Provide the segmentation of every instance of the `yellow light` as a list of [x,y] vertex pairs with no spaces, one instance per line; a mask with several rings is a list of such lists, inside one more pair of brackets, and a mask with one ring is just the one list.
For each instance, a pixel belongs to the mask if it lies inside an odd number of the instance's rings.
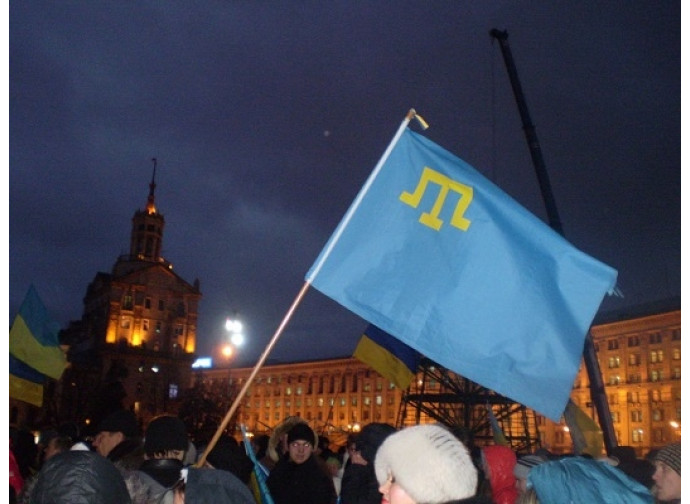
[[222,349],[222,354],[227,358],[231,357],[233,355],[234,351],[233,347],[230,345],[225,345]]

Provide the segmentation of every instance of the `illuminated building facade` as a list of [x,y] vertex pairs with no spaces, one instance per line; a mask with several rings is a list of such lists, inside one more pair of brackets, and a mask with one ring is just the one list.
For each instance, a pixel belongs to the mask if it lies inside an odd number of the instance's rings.
[[[154,202],[155,164],[146,208],[136,211],[132,219],[130,252],[117,259],[110,273],[99,272],[88,286],[84,301],[84,310],[81,320],[72,322],[61,336],[62,342],[70,345],[69,358],[72,364],[62,380],[62,408],[70,418],[80,418],[87,414],[97,420],[100,410],[107,410],[116,401],[133,410],[143,421],[161,411],[174,411],[180,392],[189,383],[196,342],[198,304],[202,296],[198,280],[190,284],[175,273],[172,264],[161,256],[165,219],[157,210]],[[83,404],[93,405],[94,411],[84,412]]]
[[[604,378],[618,444],[633,446],[640,457],[650,450],[680,438],[681,372],[680,309],[661,313],[593,326],[592,333],[598,352],[600,367]],[[333,443],[342,444],[347,433],[371,422],[384,422],[399,426],[402,391],[356,358],[337,359],[264,366],[259,372],[239,405],[237,421],[246,424],[249,430],[259,433],[267,432],[287,416],[295,415],[306,419],[317,431],[327,433]],[[196,379],[203,381],[215,394],[232,389],[236,395],[252,372],[252,368],[198,370]],[[556,453],[572,453],[572,443],[564,423],[557,424],[535,413],[536,429],[542,446]],[[576,379],[571,396],[574,402],[590,415],[594,415],[587,374],[583,363]],[[415,419],[421,423],[433,421],[428,412],[422,411]],[[439,383],[427,383],[426,388],[431,391],[438,389]],[[420,373],[417,380],[422,380],[426,377]]]

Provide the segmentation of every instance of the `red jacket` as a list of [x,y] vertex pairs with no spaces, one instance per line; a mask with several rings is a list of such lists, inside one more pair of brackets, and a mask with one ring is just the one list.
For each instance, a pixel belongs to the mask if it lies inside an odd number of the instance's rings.
[[494,503],[499,504],[514,504],[518,496],[518,492],[515,485],[516,481],[513,470],[517,460],[515,453],[507,446],[495,445],[482,448],[484,464],[490,484]]
[[24,482],[17,462],[13,452],[10,447],[9,454],[9,483],[14,489],[17,496],[23,488]]

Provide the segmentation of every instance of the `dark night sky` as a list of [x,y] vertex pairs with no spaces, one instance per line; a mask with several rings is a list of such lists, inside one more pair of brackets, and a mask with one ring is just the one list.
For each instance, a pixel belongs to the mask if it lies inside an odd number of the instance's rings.
[[[540,2],[519,1],[349,2],[174,1],[166,2],[69,2],[13,1],[9,7],[9,314],[11,322],[30,284],[34,284],[52,315],[62,324],[80,318],[87,285],[98,271],[109,272],[119,254],[128,252],[131,216],[145,205],[154,157],[158,158],[156,204],[166,220],[163,255],[187,281],[201,280],[198,353],[209,354],[224,335],[223,320],[236,311],[245,323],[250,340],[237,364],[254,364],[303,284],[304,276],[410,108],[415,108],[432,126],[424,134],[474,166],[539,217],[547,218],[500,49],[488,35],[491,28],[506,29],[568,240],[578,248],[617,269],[625,299],[605,299],[601,313],[680,296],[681,22],[680,1]],[[271,359],[288,360],[350,356],[366,323],[315,290],[310,290],[271,355]]]

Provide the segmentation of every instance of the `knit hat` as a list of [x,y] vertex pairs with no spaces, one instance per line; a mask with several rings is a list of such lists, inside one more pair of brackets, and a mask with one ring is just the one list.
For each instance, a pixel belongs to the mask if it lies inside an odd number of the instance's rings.
[[527,480],[530,470],[535,466],[547,461],[546,459],[540,456],[536,455],[527,455],[518,459],[516,464],[513,469],[513,473],[516,478],[520,479]]
[[133,412],[124,409],[115,411],[104,418],[99,425],[98,432],[120,432],[127,437],[136,437],[139,433],[139,427],[136,417]]
[[161,415],[151,420],[146,430],[144,441],[144,452],[149,453],[163,452],[170,450],[176,450],[185,451],[188,447],[188,438],[185,425],[179,418],[171,415]]
[[391,475],[413,500],[430,504],[437,504],[449,501],[462,499],[475,495],[477,483],[477,471],[465,446],[446,429],[438,425],[419,425],[400,430],[387,437],[376,453],[375,464],[376,478],[382,486]]
[[681,473],[681,446],[680,442],[676,442],[667,445],[660,449],[656,455],[653,461],[663,462],[680,475]]
[[317,439],[313,430],[305,423],[298,423],[290,429],[288,433],[288,443],[292,443],[293,441],[300,440],[308,441],[310,443],[314,446]]
[[374,462],[377,450],[386,438],[398,430],[394,427],[385,423],[369,423],[361,431],[357,439],[356,445],[362,457],[368,462]]

